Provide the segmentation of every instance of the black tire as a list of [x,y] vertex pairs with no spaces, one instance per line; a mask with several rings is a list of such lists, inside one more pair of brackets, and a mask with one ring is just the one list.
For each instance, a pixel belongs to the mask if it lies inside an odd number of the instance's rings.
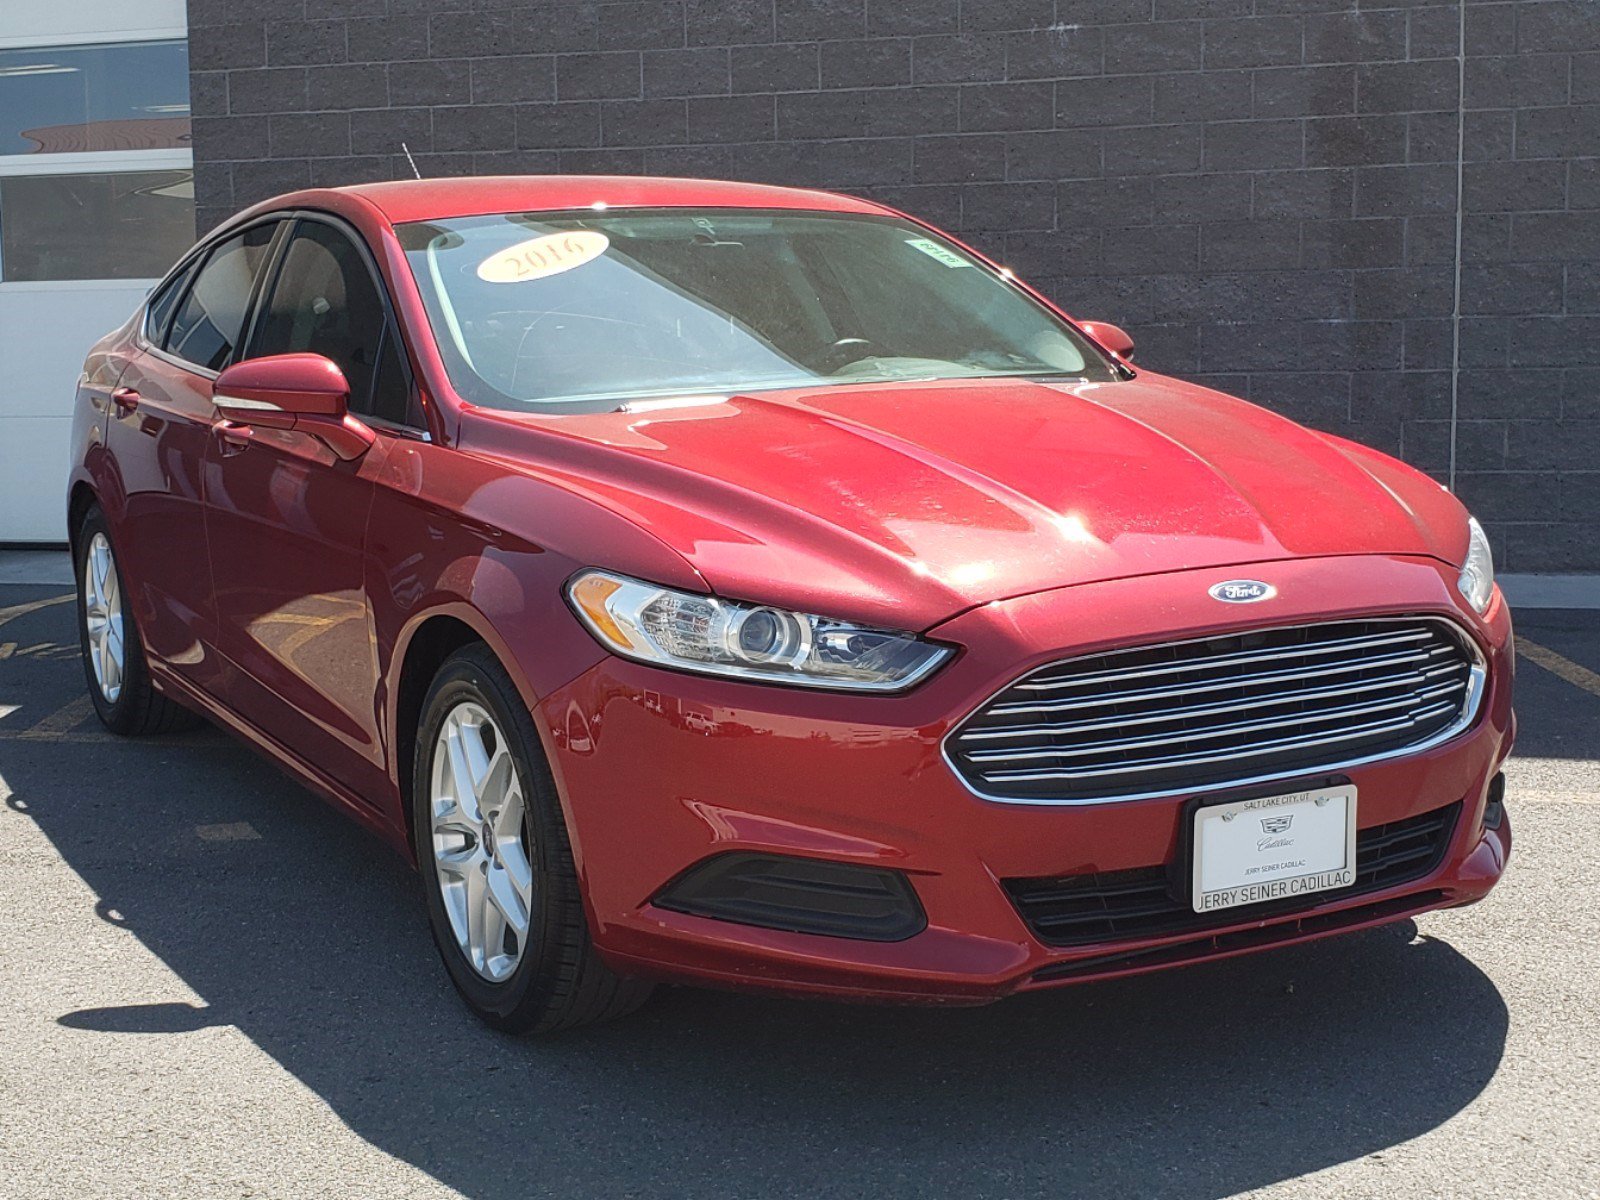
[[107,699],[92,666],[88,627],[85,570],[90,548],[97,534],[111,544],[111,534],[102,510],[96,504],[87,510],[73,538],[79,640],[87,689],[99,720],[113,733],[124,737],[170,733],[202,725],[202,718],[157,691],[152,684],[142,642],[129,601],[130,596],[113,550],[111,563],[122,599],[123,667],[120,691],[114,700]]
[[[411,815],[432,934],[447,971],[467,1006],[490,1027],[510,1033],[549,1032],[612,1020],[636,1010],[651,994],[652,984],[614,975],[593,947],[565,823],[551,773],[529,713],[511,679],[490,649],[480,642],[457,651],[439,669],[424,700],[417,735],[411,783]],[[513,972],[502,982],[493,982],[477,972],[457,941],[446,910],[433,851],[432,770],[437,738],[449,713],[465,701],[485,708],[505,735],[524,798],[523,844],[533,869],[534,883],[528,937]]]

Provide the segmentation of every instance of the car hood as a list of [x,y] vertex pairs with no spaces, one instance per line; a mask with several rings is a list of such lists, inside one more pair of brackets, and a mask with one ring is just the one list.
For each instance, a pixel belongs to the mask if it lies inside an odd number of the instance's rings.
[[[962,380],[801,389],[639,404],[631,411],[550,416],[470,410],[461,430],[465,448],[552,477],[623,513],[680,553],[718,594],[914,629],[924,629],[967,607],[1045,589],[1179,569],[1257,564],[1297,557],[1382,553],[1459,557],[1466,536],[1458,503],[1433,481],[1383,455],[1303,428],[1257,406],[1203,388],[1147,373],[1119,383],[1058,383],[1024,379]],[[627,570],[600,547],[593,547],[594,564]]]

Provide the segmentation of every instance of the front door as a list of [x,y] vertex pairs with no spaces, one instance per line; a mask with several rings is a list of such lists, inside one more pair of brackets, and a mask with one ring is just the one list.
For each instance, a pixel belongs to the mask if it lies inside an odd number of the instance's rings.
[[[366,529],[377,476],[394,437],[375,419],[379,441],[357,461],[341,462],[320,441],[305,433],[256,428],[244,437],[221,426],[211,446],[206,469],[210,556],[221,651],[235,668],[226,699],[236,712],[359,796],[378,797],[387,787],[386,759],[376,701],[380,669],[364,583]],[[396,405],[403,412],[409,387],[379,286],[352,234],[327,221],[299,219],[263,303],[247,352],[249,358],[291,352],[322,353],[340,366],[351,384],[351,412],[367,419]]]

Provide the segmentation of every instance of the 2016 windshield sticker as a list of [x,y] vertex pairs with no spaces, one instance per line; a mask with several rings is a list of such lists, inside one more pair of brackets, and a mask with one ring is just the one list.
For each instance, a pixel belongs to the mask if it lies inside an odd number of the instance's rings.
[[592,261],[604,254],[610,241],[603,233],[590,230],[575,230],[540,236],[497,251],[482,261],[477,268],[478,278],[490,283],[514,283],[543,278],[567,271]]
[[907,239],[907,244],[949,267],[966,267],[971,265],[969,261],[952,251],[928,239],[920,238]]

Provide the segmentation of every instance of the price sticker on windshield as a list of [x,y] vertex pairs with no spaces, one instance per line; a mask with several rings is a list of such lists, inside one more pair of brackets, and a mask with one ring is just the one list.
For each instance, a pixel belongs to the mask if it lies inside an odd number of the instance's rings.
[[480,262],[476,273],[481,280],[493,283],[515,283],[543,278],[568,271],[599,258],[608,249],[609,241],[605,234],[589,230],[576,230],[540,236],[495,252]]
[[971,266],[970,262],[951,250],[933,241],[923,238],[907,239],[907,244],[948,267],[954,268]]

